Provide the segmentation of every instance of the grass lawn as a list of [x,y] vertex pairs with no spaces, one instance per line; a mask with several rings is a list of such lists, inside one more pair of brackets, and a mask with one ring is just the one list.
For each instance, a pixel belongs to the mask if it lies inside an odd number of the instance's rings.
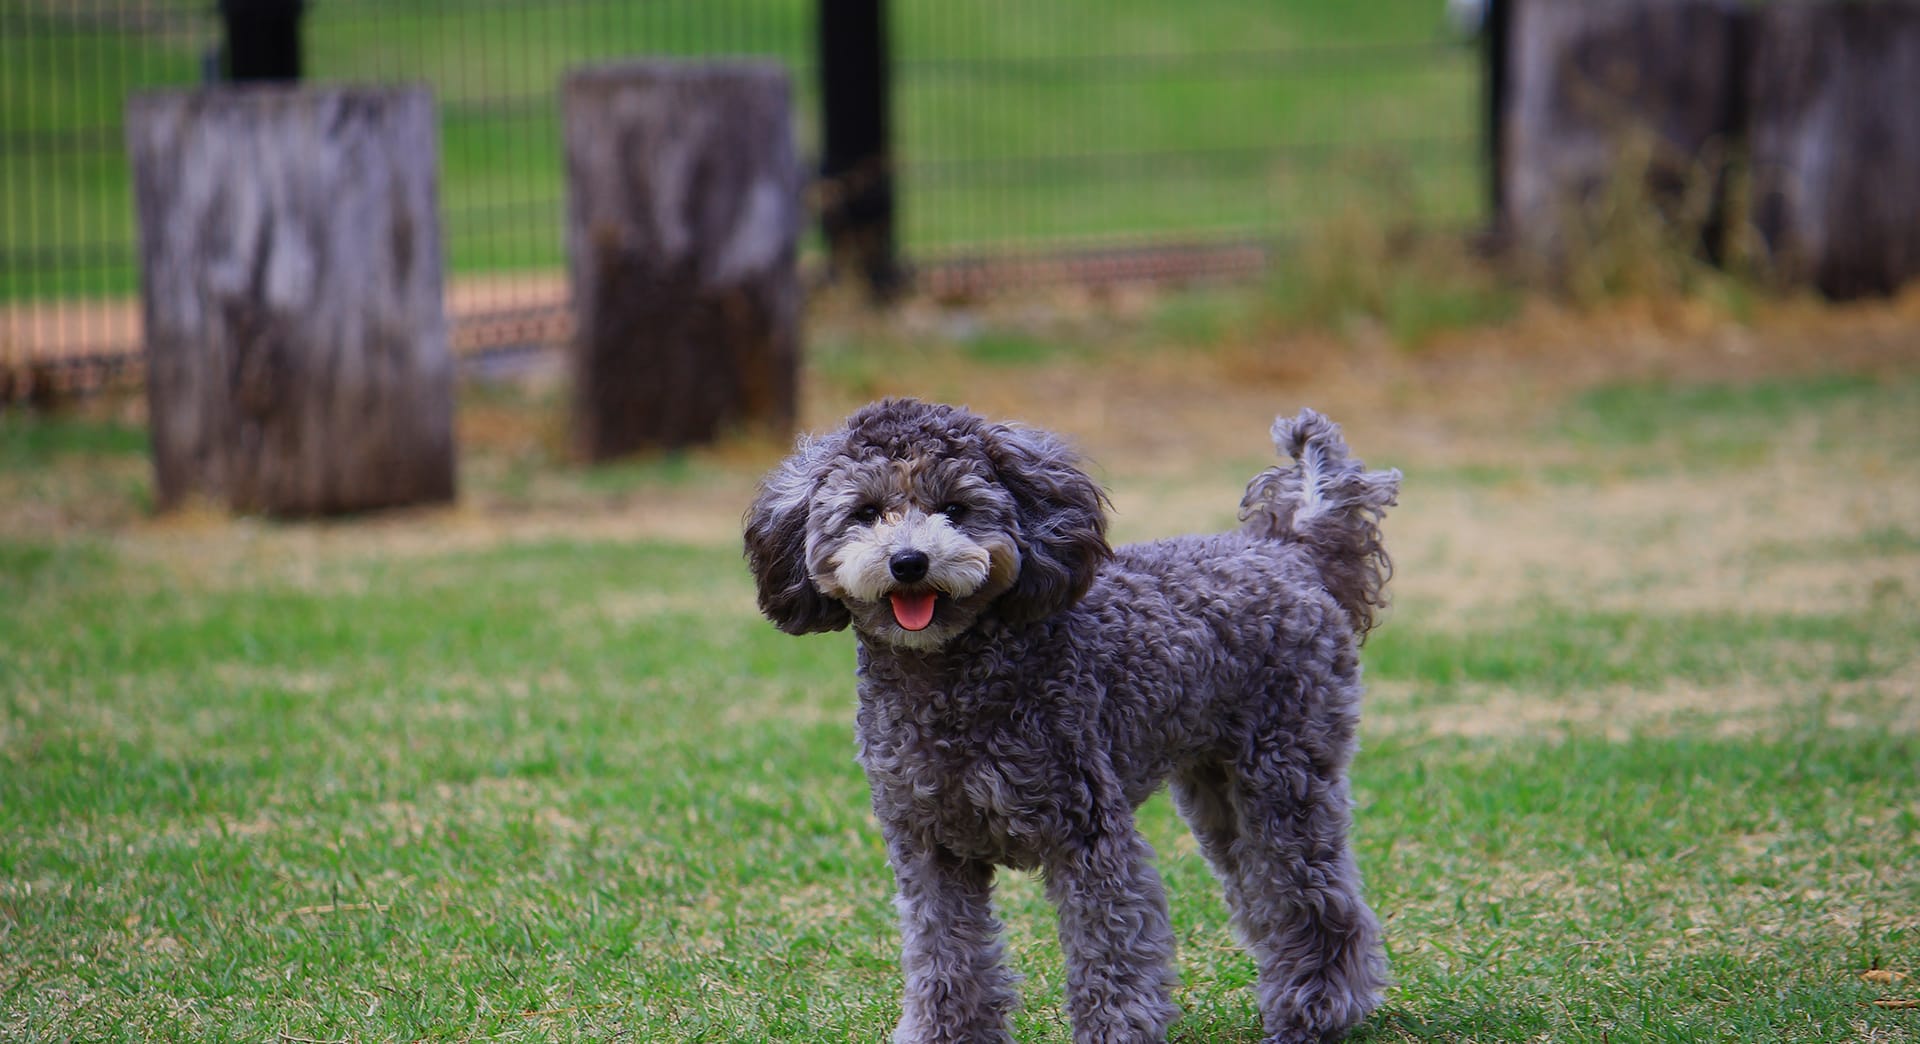
[[[0,1036],[10,1040],[881,1040],[898,1014],[890,879],[853,755],[850,638],[785,638],[757,617],[733,533],[753,480],[779,450],[753,441],[583,474],[555,462],[561,395],[475,386],[462,393],[463,506],[321,525],[152,517],[138,410],[102,402],[62,419],[0,413]],[[1403,502],[1390,522],[1398,603],[1364,653],[1371,690],[1355,777],[1358,858],[1386,927],[1397,985],[1356,1041],[1897,1040],[1919,1033],[1920,938],[1920,360],[1908,320],[1883,313],[1673,330],[1628,319],[1463,335],[1416,350],[1268,330],[1260,303],[1239,291],[1165,299],[1052,300],[983,318],[912,306],[893,324],[817,324],[807,414],[821,425],[868,393],[935,393],[1064,429],[1094,454],[1124,540],[1228,523],[1272,415],[1308,402],[1331,411],[1369,462],[1406,470]],[[1172,896],[1182,978],[1175,1041],[1256,1042],[1250,962],[1234,947],[1205,865],[1162,796],[1142,812]],[[1026,976],[1021,1040],[1066,1042],[1060,957],[1041,889],[1025,874],[1003,874],[1000,893],[1015,963]]]
[[[1106,237],[1296,234],[1345,205],[1437,223],[1466,224],[1481,210],[1474,49],[1448,41],[1439,0],[1370,0],[1365,4],[1215,0],[1182,6],[1147,0],[974,4],[897,0],[891,6],[903,248],[912,256]],[[802,153],[818,154],[812,0],[717,0],[637,4],[619,0],[548,1],[330,0],[310,7],[305,26],[307,76],[319,82],[426,82],[439,102],[447,258],[454,273],[563,266],[564,196],[557,85],[572,66],[638,55],[759,55],[793,69]],[[142,8],[151,18],[80,19],[40,0],[0,1],[0,216],[0,301],[123,295],[137,290],[134,214],[120,119],[127,92],[195,85],[219,31],[205,4],[168,0]]]

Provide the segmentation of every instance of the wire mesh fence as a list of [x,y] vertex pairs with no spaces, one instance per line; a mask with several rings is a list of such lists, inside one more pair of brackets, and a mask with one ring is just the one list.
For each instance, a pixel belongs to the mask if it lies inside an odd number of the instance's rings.
[[[1059,0],[1047,4],[894,0],[888,6],[899,252],[924,280],[984,287],[1049,275],[1144,275],[1256,266],[1270,245],[1309,234],[1316,224],[1351,208],[1425,226],[1468,226],[1483,217],[1478,62],[1475,52],[1448,31],[1442,0],[1193,0]],[[307,80],[428,83],[438,100],[448,298],[456,351],[553,342],[567,335],[563,167],[557,85],[570,67],[633,56],[758,56],[782,61],[794,75],[797,138],[804,156],[819,155],[815,0],[309,0],[301,27]],[[45,379],[80,381],[136,358],[140,339],[136,234],[120,117],[129,92],[194,86],[221,78],[223,37],[211,0],[0,0],[0,371],[37,367]]]

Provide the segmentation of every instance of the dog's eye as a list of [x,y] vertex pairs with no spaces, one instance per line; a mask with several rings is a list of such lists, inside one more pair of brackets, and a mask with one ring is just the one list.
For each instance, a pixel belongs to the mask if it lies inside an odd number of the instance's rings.
[[967,505],[957,502],[950,502],[941,506],[939,510],[950,522],[958,522],[970,512]]
[[877,506],[869,504],[860,507],[851,512],[849,517],[854,523],[862,525],[870,525],[879,519],[881,512]]

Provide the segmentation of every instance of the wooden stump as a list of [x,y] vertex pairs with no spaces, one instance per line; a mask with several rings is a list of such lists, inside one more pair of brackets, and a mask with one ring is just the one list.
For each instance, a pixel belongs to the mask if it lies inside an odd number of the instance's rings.
[[1767,246],[1773,274],[1787,284],[1811,284],[1834,298],[1890,293],[1920,273],[1920,5],[1908,3],[1857,4],[1774,2],[1756,8],[1755,57],[1751,67],[1752,222]]
[[575,448],[585,460],[602,460],[648,447],[676,447],[710,440],[725,428],[746,423],[789,432],[795,421],[800,292],[796,264],[802,182],[793,144],[787,76],[776,65],[757,63],[697,64],[659,61],[596,67],[569,75],[563,89],[569,196],[569,260],[577,322],[572,358]]
[[1716,226],[1743,87],[1730,72],[1743,58],[1739,5],[1731,0],[1516,0],[1510,39],[1502,176],[1505,231],[1510,240],[1534,256],[1562,261],[1568,249],[1606,232],[1592,226],[1617,217],[1600,212],[1626,200],[1653,208],[1652,218],[1701,236]]
[[140,223],[150,419],[159,506],[201,495],[238,511],[307,516],[447,500],[453,497],[452,370],[443,313],[434,108],[425,90],[250,87],[138,95],[129,100],[126,121]]

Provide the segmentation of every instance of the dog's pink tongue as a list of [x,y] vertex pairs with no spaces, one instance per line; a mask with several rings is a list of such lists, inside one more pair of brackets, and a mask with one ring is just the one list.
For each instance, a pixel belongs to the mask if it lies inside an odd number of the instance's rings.
[[933,592],[919,593],[895,592],[890,597],[894,615],[900,626],[909,631],[923,630],[931,623],[935,612],[936,596]]

